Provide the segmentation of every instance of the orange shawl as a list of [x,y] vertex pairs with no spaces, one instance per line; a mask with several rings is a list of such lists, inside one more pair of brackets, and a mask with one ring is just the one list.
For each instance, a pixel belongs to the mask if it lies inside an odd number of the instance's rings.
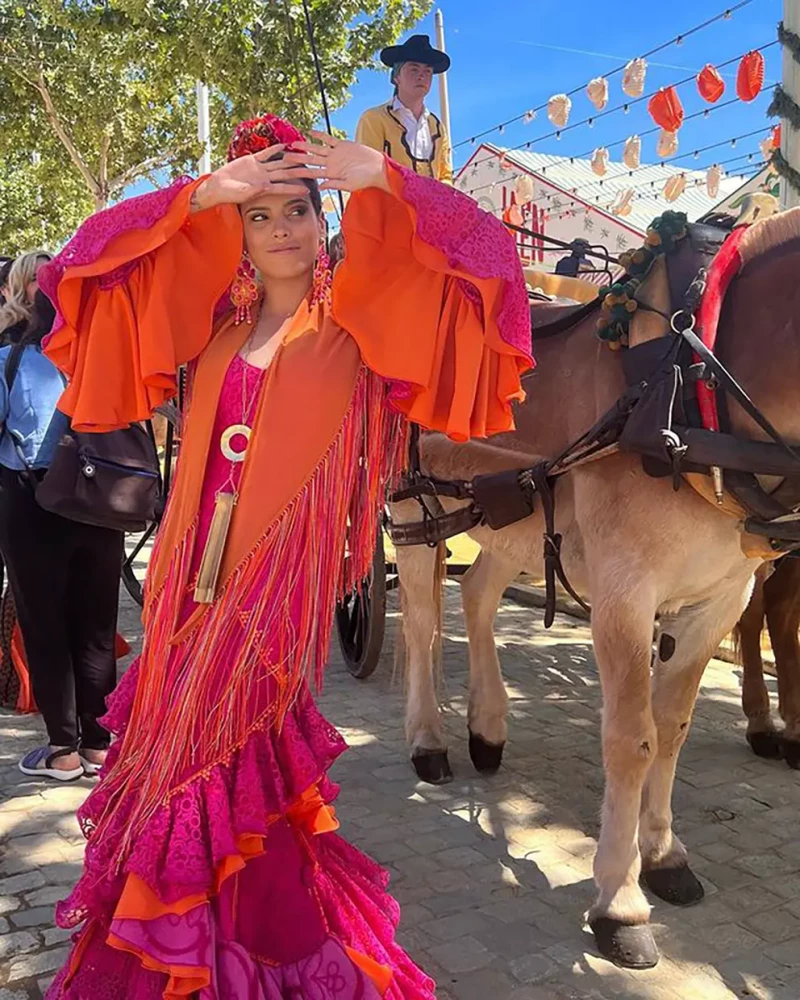
[[[532,364],[528,352],[503,340],[497,322],[504,296],[514,291],[504,276],[479,277],[420,238],[417,211],[405,195],[406,172],[387,161],[392,196],[374,189],[356,193],[350,198],[343,224],[347,256],[335,275],[332,310],[300,307],[262,391],[222,575],[224,581],[262,535],[267,524],[289,505],[341,426],[361,359],[379,375],[408,385],[395,406],[411,420],[460,440],[512,430],[511,401],[523,398],[519,376]],[[162,218],[146,229],[133,229],[112,239],[93,263],[66,268],[58,287],[58,304],[64,322],[48,343],[47,354],[71,379],[60,404],[77,429],[105,430],[148,418],[155,407],[174,396],[178,366],[200,355],[178,479],[158,546],[162,554],[176,550],[196,516],[217,403],[227,367],[250,335],[249,325],[234,326],[229,317],[212,338],[214,307],[231,281],[243,248],[239,210],[227,205],[191,216],[188,202],[199,181],[182,189]],[[157,589],[166,574],[166,557],[160,557],[151,571],[150,589]],[[452,201],[452,211],[467,204],[464,196],[426,179]]]
[[[148,577],[145,639],[131,719],[118,761],[104,780],[108,801],[104,822],[124,800],[132,809],[117,856],[120,862],[148,818],[184,783],[235,753],[254,730],[280,721],[307,676],[324,665],[335,599],[367,575],[386,481],[403,461],[402,415],[459,440],[512,428],[511,401],[521,398],[520,375],[531,363],[525,350],[506,341],[499,330],[527,323],[527,298],[513,243],[501,226],[457,192],[413,175],[413,199],[405,171],[390,166],[391,195],[373,190],[352,196],[344,220],[347,257],[335,276],[332,307],[301,304],[263,382],[214,604],[197,606],[187,623],[178,624],[186,596],[202,487],[221,390],[228,367],[249,336],[251,327],[213,319],[216,304],[230,282],[243,249],[240,215],[231,205],[190,216],[191,185],[185,187],[148,223],[107,238],[93,261],[79,264],[79,248],[70,245],[51,267],[63,271],[56,295],[64,323],[52,336],[46,352],[71,378],[60,405],[79,429],[115,428],[149,416],[153,408],[174,395],[178,366],[198,357],[181,447],[179,469]],[[417,211],[427,195],[441,214],[434,220]],[[464,246],[472,247],[477,274],[462,263]],[[395,414],[386,407],[387,384],[394,383]]]

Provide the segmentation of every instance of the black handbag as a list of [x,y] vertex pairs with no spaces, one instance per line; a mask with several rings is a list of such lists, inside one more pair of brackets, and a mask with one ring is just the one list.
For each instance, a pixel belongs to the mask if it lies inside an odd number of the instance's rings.
[[[127,532],[141,532],[155,519],[160,508],[163,489],[160,465],[155,444],[147,430],[139,423],[119,430],[99,433],[78,432],[70,429],[61,435],[48,468],[34,488],[37,502],[44,509],[74,521]],[[15,345],[8,356],[5,372],[9,395],[19,366],[24,345]]]

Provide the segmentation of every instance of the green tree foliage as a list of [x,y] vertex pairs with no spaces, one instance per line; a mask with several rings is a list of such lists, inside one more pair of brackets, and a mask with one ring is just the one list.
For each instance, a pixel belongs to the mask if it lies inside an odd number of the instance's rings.
[[[302,129],[319,123],[322,108],[308,37],[302,0],[0,0],[0,250],[16,252],[42,242],[52,246],[66,238],[85,215],[106,205],[137,180],[193,171],[197,157],[195,80],[201,79],[211,87],[212,155],[219,163],[235,121],[268,110],[291,117]],[[374,64],[377,51],[409,29],[430,8],[431,0],[308,0],[329,105],[333,110],[345,103],[358,70]]]

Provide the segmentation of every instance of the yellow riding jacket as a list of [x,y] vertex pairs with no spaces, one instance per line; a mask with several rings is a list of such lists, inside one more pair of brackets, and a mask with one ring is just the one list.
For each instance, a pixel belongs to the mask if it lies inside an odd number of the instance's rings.
[[453,180],[450,156],[450,143],[442,122],[434,113],[428,111],[429,125],[434,149],[430,159],[420,160],[413,157],[406,140],[406,130],[390,102],[365,111],[357,126],[355,141],[384,153],[400,164],[424,176],[431,177],[451,185]]

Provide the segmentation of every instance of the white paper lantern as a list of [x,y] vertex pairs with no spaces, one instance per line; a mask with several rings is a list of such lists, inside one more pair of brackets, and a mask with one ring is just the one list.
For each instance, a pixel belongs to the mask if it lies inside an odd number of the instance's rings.
[[662,129],[658,139],[657,150],[658,157],[667,158],[675,155],[678,150],[678,140],[677,133],[670,132]]
[[590,101],[598,111],[604,110],[608,103],[609,88],[607,79],[602,77],[598,77],[591,80],[586,89],[587,95]]
[[642,58],[637,58],[632,60],[627,64],[623,73],[622,88],[624,92],[630,97],[637,98],[643,95],[644,90],[647,66],[647,62]]
[[602,177],[606,174],[608,169],[609,156],[608,149],[601,147],[594,152],[591,162],[591,170],[597,175]]
[[634,170],[639,168],[641,161],[641,138],[637,135],[633,135],[626,140],[623,152],[623,163],[630,169]]
[[625,217],[631,214],[633,206],[631,205],[634,195],[634,188],[628,188],[621,192],[610,208],[612,214],[619,217]]
[[707,170],[706,179],[706,187],[709,198],[714,199],[718,197],[722,173],[721,168],[715,164]]
[[671,177],[667,182],[664,188],[663,193],[668,202],[674,202],[683,194],[686,188],[686,178],[682,173]]
[[514,186],[515,195],[518,203],[522,205],[527,204],[533,200],[534,192],[534,183],[532,178],[526,174],[522,174],[516,178]]
[[571,99],[565,94],[559,94],[552,97],[548,103],[548,117],[551,123],[558,128],[562,128],[566,126],[568,122],[572,104]]

